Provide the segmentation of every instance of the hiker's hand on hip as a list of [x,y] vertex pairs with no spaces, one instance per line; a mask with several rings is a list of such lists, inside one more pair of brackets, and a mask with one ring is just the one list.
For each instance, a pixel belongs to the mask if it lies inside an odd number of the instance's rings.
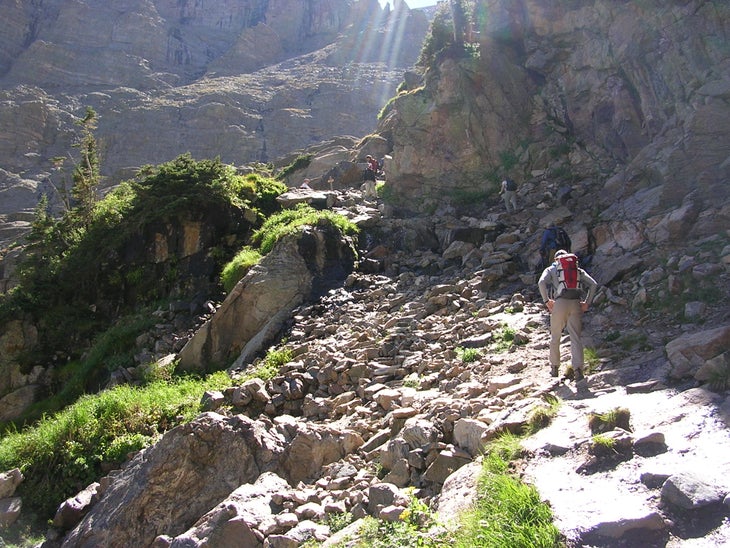
[[581,308],[582,312],[586,312],[589,308],[590,305],[586,302],[581,302]]
[[547,299],[549,300],[545,303],[549,311],[552,312],[554,304],[555,301],[552,299]]

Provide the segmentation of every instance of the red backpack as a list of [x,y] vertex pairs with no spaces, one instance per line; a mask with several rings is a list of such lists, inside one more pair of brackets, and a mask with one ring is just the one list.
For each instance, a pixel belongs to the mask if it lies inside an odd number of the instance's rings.
[[558,270],[559,286],[557,290],[557,296],[565,296],[566,292],[572,296],[579,297],[579,282],[578,259],[576,255],[569,253],[555,258]]

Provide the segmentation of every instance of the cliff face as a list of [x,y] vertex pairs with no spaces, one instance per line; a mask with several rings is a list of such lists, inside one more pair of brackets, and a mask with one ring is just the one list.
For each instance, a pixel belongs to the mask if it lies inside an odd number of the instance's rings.
[[705,200],[727,195],[730,113],[727,102],[730,91],[730,4],[717,1],[693,1],[680,3],[591,1],[587,2],[488,0],[480,3],[472,40],[478,43],[480,54],[469,57],[442,54],[426,76],[424,85],[398,97],[379,130],[392,141],[394,158],[389,170],[405,203],[417,194],[427,196],[424,205],[441,202],[443,193],[480,191],[509,174],[521,181],[558,181],[565,184],[597,183],[601,194],[594,197],[606,205],[641,188],[662,185],[662,204],[677,204],[693,189]]
[[364,135],[374,130],[377,114],[403,78],[403,70],[415,62],[428,27],[427,16],[400,3],[394,11],[383,11],[376,0],[210,0],[116,0],[109,2],[54,0],[27,2],[0,0],[0,90],[2,135],[0,141],[0,216],[33,209],[41,192],[53,194],[50,183],[59,184],[64,176],[53,169],[50,158],[73,153],[74,121],[90,105],[100,114],[97,135],[103,150],[102,164],[107,185],[128,177],[137,166],[165,162],[187,151],[197,158],[219,157],[228,164],[268,161],[336,135]]

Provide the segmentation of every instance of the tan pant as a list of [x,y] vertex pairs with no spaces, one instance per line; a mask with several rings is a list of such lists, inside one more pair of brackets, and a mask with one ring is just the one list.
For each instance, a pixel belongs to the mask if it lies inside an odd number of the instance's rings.
[[571,362],[574,371],[583,370],[583,345],[581,337],[582,333],[582,313],[580,300],[574,299],[559,299],[555,300],[550,319],[551,340],[550,343],[550,366],[560,366],[560,342],[563,331],[566,327],[570,337],[571,355]]

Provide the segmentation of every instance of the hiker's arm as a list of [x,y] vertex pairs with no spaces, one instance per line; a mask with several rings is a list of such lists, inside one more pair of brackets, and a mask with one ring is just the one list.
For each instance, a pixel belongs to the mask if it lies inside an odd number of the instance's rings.
[[585,271],[581,269],[580,272],[580,280],[583,287],[587,289],[587,293],[585,298],[580,305],[585,312],[591,305],[597,289],[597,282],[589,275]]
[[550,298],[548,293],[547,284],[550,277],[550,269],[546,268],[542,273],[539,279],[538,284],[538,288],[542,299],[550,311],[552,311],[552,306],[554,303],[553,299]]

